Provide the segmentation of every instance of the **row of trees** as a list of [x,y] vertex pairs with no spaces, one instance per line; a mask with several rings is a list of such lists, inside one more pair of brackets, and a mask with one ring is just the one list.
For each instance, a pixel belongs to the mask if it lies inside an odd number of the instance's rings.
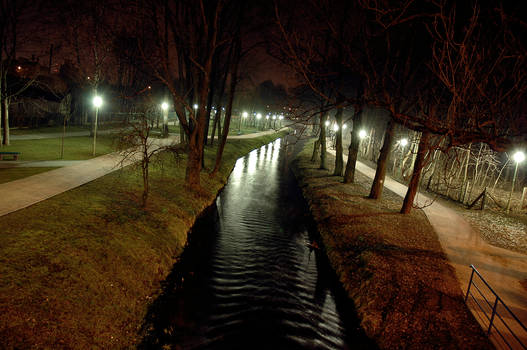
[[[502,151],[527,140],[526,90],[525,24],[515,17],[519,12],[501,2],[488,6],[470,1],[462,3],[444,0],[420,2],[409,0],[395,2],[389,1],[367,0],[355,1],[304,1],[302,6],[290,1],[277,2],[275,8],[277,27],[274,54],[292,67],[310,90],[312,95],[311,104],[304,107],[306,121],[311,121],[317,113],[320,133],[314,154],[320,154],[320,167],[325,168],[325,123],[328,110],[336,109],[335,117],[337,125],[335,175],[344,175],[344,182],[353,182],[355,162],[360,143],[358,132],[361,128],[363,112],[366,106],[382,108],[389,113],[370,197],[374,199],[380,198],[387,166],[387,160],[394,143],[394,128],[399,124],[418,133],[419,138],[408,189],[401,211],[407,214],[412,208],[422,170],[437,150],[447,151],[467,144],[483,142],[495,150]],[[342,111],[343,106],[354,106],[348,160],[344,170],[342,163]]]

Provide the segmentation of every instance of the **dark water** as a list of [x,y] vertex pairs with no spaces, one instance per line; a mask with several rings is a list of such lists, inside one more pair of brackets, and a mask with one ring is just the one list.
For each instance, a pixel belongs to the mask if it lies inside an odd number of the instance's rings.
[[317,238],[313,230],[306,206],[289,168],[292,146],[285,147],[285,140],[277,140],[238,160],[227,185],[209,212],[197,222],[190,236],[189,246],[165,283],[163,295],[158,298],[150,310],[144,326],[145,336],[140,348],[195,349],[370,349],[374,345],[363,334],[358,325],[352,304],[346,298],[323,254],[307,246]]

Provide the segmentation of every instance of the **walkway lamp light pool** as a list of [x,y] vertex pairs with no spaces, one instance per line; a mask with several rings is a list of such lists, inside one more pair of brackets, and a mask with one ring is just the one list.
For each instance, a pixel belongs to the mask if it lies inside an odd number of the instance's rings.
[[100,96],[96,95],[95,97],[94,95],[93,101],[92,101],[95,108],[95,115],[94,126],[93,145],[93,151],[92,153],[94,157],[96,153],[96,139],[97,133],[98,115],[98,111],[101,106],[102,106],[103,102],[102,98]]
[[359,134],[359,138],[362,139],[364,139],[367,135],[366,131],[364,130],[360,130]]
[[518,168],[519,164],[525,160],[525,156],[524,152],[520,151],[518,151],[513,155],[513,159],[516,163],[515,170],[512,183],[511,189],[508,200],[506,210],[508,213],[510,210],[511,201],[514,189],[517,176]]

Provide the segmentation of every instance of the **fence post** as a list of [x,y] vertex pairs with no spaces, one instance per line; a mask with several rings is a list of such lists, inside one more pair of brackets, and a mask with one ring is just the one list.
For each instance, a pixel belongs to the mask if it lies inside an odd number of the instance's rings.
[[520,203],[520,210],[522,210],[524,206],[524,202],[527,196],[527,187],[525,187],[524,186],[523,191]]
[[498,296],[496,296],[496,300],[494,304],[492,314],[490,319],[489,328],[487,334],[488,335],[490,335],[493,323],[493,321],[495,317],[497,306],[499,300]]
[[472,271],[468,286],[465,298],[465,303],[466,303],[468,299],[471,286],[473,280],[474,272],[475,272],[473,267],[471,264]]

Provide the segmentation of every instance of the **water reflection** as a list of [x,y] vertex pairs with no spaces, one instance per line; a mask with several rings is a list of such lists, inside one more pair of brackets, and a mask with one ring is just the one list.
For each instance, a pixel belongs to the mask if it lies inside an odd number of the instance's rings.
[[286,153],[278,140],[251,153],[238,161],[225,189],[217,199],[215,208],[195,226],[191,236],[192,241],[181,263],[176,266],[163,296],[158,299],[150,311],[145,327],[151,328],[140,347],[147,348],[173,347],[184,349],[274,349],[319,348],[324,349],[371,348],[371,343],[358,331],[353,309],[343,296],[323,255],[309,250],[308,245],[315,238],[307,224],[310,219],[298,189],[287,167]]

